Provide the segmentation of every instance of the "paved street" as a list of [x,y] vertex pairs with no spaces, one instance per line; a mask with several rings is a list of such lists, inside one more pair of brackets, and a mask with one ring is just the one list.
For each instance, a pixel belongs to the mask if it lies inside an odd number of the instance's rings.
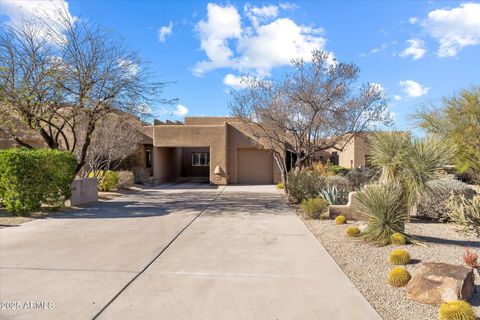
[[0,301],[37,301],[54,304],[52,310],[0,310],[1,319],[243,319],[381,319],[339,268],[320,244],[282,199],[273,186],[239,186],[217,187],[207,185],[171,184],[101,202],[78,210],[67,211],[52,218],[36,220],[16,227],[0,229]]

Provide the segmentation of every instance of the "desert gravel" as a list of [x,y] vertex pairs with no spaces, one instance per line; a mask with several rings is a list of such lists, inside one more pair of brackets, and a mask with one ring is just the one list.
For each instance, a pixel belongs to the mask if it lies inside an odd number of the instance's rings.
[[[441,262],[455,264],[463,264],[463,255],[465,246],[476,250],[480,255],[480,239],[473,236],[466,236],[457,232],[454,225],[441,223],[421,222],[408,223],[406,227],[408,232],[421,240],[427,246],[413,245],[376,247],[357,239],[349,238],[345,233],[346,227],[356,222],[352,222],[345,225],[335,225],[332,220],[305,220],[306,225],[322,244],[355,285],[382,317],[386,320],[433,320],[438,318],[438,307],[419,303],[407,299],[405,295],[405,288],[393,288],[386,282],[387,274],[392,267],[388,261],[388,255],[395,248],[405,248],[410,254],[413,263],[405,267],[412,273],[418,267],[420,262]],[[470,301],[478,317],[480,316],[480,277],[476,271],[476,294]]]

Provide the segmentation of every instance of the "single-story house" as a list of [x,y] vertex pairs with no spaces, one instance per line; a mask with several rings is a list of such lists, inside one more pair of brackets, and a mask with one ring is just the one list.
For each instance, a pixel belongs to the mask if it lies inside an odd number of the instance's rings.
[[[281,181],[280,172],[271,152],[264,149],[244,132],[241,125],[234,118],[224,117],[185,117],[184,123],[168,121],[164,122],[154,121],[153,125],[144,127],[144,134],[152,138],[152,144],[143,144],[143,161],[146,168],[151,170],[155,182],[160,183],[191,178],[203,178],[213,184],[273,184]],[[364,167],[367,149],[364,134],[352,138],[343,151],[329,151],[323,154],[329,155],[328,161],[349,168]]]

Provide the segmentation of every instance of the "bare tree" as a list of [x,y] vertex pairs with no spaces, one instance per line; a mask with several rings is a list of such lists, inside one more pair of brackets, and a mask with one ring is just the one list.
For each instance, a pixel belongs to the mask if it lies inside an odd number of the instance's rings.
[[[61,148],[78,154],[78,173],[86,161],[93,134],[99,121],[114,110],[120,110],[133,114],[140,114],[146,111],[145,106],[159,95],[166,83],[154,81],[151,73],[138,56],[125,45],[125,41],[104,30],[96,24],[83,19],[73,19],[66,11],[59,11],[60,19],[42,21],[44,29],[48,30],[48,41],[39,35],[38,20],[34,23],[25,21],[13,26],[0,25],[0,102],[2,106],[0,128],[21,145],[29,147],[19,136],[14,123],[18,122],[41,135],[48,147],[54,149]],[[170,102],[163,99],[157,99],[161,102]]]
[[96,176],[102,170],[116,170],[122,161],[136,154],[139,145],[142,141],[144,137],[141,131],[142,123],[139,119],[135,119],[133,116],[119,112],[114,112],[104,117],[98,122],[97,127],[92,135],[92,141],[87,153],[86,162],[83,172],[84,177],[91,173]]
[[295,155],[295,168],[300,168],[313,159],[316,153],[323,150],[334,149],[341,151],[353,137],[361,132],[372,129],[381,124],[388,124],[392,121],[387,109],[387,100],[381,88],[374,84],[365,84],[356,91],[360,68],[352,64],[340,63],[331,59],[328,53],[321,51],[313,51],[311,61],[296,59],[292,60],[293,71],[286,74],[281,80],[243,77],[245,88],[231,92],[233,97],[230,106],[232,114],[242,121],[263,147],[272,151],[282,174],[282,179],[285,183],[287,173],[286,158],[287,152]]

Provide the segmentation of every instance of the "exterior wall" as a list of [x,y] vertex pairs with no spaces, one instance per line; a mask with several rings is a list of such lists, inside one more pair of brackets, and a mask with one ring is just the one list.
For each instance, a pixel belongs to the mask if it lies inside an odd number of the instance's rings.
[[209,177],[210,170],[210,166],[192,166],[192,153],[197,152],[211,152],[207,146],[202,148],[179,148],[181,151],[181,177]]
[[69,201],[71,206],[74,206],[94,202],[98,201],[98,182],[96,178],[87,178],[85,179],[76,179],[72,182],[71,186],[72,190],[72,194]]
[[[162,182],[163,177],[169,175],[164,172],[155,175],[155,171],[161,171],[157,167],[162,166],[168,157],[158,152],[159,147],[168,147],[172,148],[179,147],[210,147],[210,182],[214,184],[227,184],[228,171],[227,164],[227,128],[225,122],[221,125],[164,125],[154,126],[153,131],[153,144],[157,151],[153,153],[158,155],[154,159],[154,173],[156,182]],[[220,174],[215,176],[215,169],[218,165],[220,169]],[[176,168],[166,168],[162,170],[172,172]],[[174,161],[173,156],[171,161]],[[162,179],[157,180],[157,177]]]
[[167,147],[153,147],[153,175],[156,182],[161,183],[172,181],[176,176],[177,171],[176,169],[178,165],[176,155],[175,148]]
[[227,122],[233,121],[232,120],[232,118],[228,117],[185,117],[184,121],[185,125],[223,125]]
[[365,159],[368,154],[368,133],[363,133],[357,135],[350,140],[345,147],[343,151],[338,151],[333,149],[327,150],[328,153],[337,152],[339,160],[339,165],[346,168],[354,168],[365,167],[366,163]]

